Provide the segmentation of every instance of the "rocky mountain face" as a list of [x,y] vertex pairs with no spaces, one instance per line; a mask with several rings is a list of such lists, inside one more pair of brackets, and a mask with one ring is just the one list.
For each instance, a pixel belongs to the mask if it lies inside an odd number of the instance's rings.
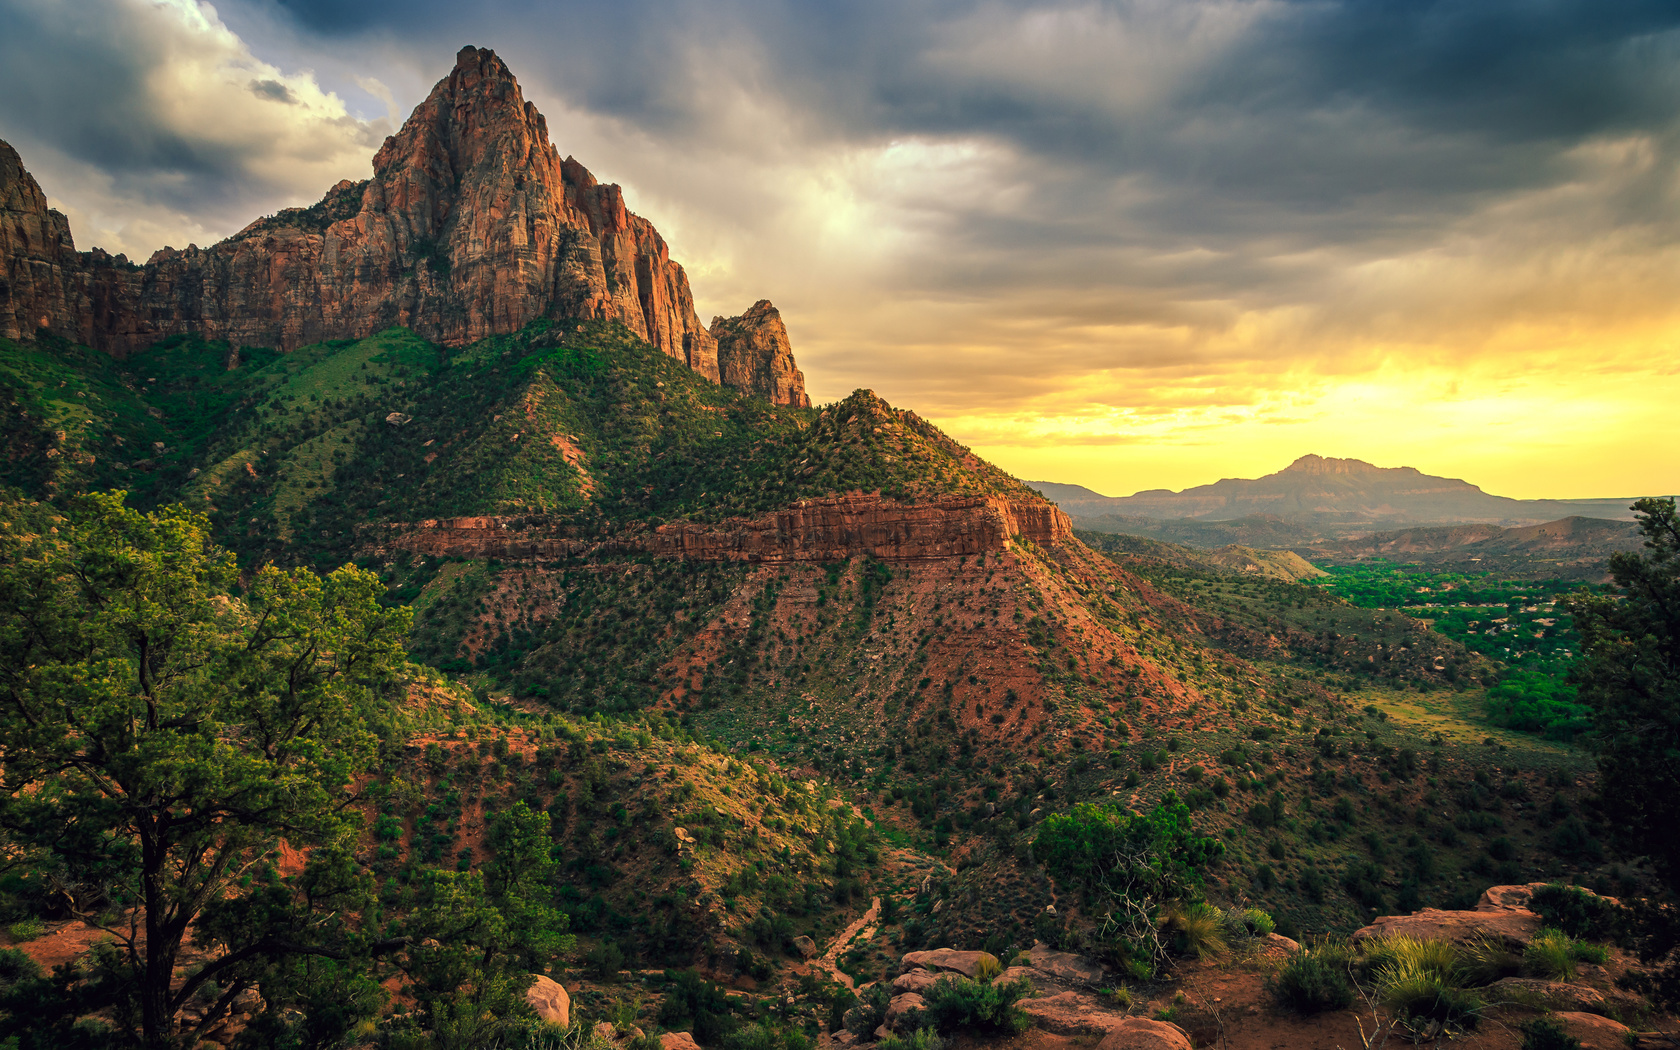
[[867,556],[899,562],[980,555],[1004,551],[1012,541],[1027,540],[1047,548],[1069,540],[1072,534],[1067,516],[1053,505],[995,497],[958,497],[909,503],[862,494],[802,501],[760,518],[710,523],[672,522],[642,532],[602,539],[578,538],[574,530],[528,519],[478,516],[385,525],[369,531],[370,549],[384,557],[395,552],[476,559],[548,559],[642,552],[668,558],[757,563],[805,562],[817,564]]
[[285,351],[327,339],[358,339],[397,325],[435,342],[458,346],[544,318],[615,321],[707,378],[793,405],[809,404],[778,314],[763,301],[729,327],[732,351],[720,358],[717,340],[696,315],[687,277],[652,224],[627,210],[621,188],[599,183],[576,159],[560,157],[535,106],[524,100],[515,77],[493,52],[467,46],[451,71],[375,155],[371,180],[338,183],[317,204],[257,220],[234,236],[207,248],[163,249],[142,267],[100,252],[76,253],[65,217],[47,208],[45,196],[10,147],[0,143],[0,264],[0,335],[23,339],[41,328],[120,357],[182,332]]
[[1466,481],[1428,475],[1412,467],[1383,468],[1358,460],[1306,455],[1280,471],[1255,479],[1228,479],[1175,492],[1163,489],[1141,491],[1129,497],[1108,497],[1081,487],[1041,482],[1030,483],[1065,508],[1081,526],[1104,531],[1131,531],[1104,526],[1099,519],[1132,516],[1161,520],[1227,521],[1254,516],[1269,516],[1283,521],[1316,525],[1383,522],[1421,524],[1479,522],[1515,524],[1544,522],[1571,514],[1629,520],[1631,500],[1521,500],[1493,495]]
[[760,300],[743,315],[732,318],[714,317],[709,332],[717,344],[721,380],[724,384],[760,395],[774,403],[808,407],[809,399],[804,390],[804,377],[795,364],[789,339],[779,312],[768,300]]

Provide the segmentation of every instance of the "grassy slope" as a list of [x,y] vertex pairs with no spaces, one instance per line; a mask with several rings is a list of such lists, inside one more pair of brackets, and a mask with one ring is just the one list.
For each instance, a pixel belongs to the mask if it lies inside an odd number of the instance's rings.
[[[1141,806],[1170,787],[1193,795],[1200,818],[1232,843],[1214,891],[1267,903],[1304,929],[1345,928],[1401,900],[1446,903],[1494,880],[1562,866],[1544,835],[1579,806],[1579,753],[1459,739],[1417,713],[1444,693],[1416,691],[1439,655],[1465,679],[1479,670],[1459,649],[1438,650],[1401,618],[1349,608],[1308,587],[1182,565],[1122,567],[1075,544],[1053,552],[1021,547],[983,560],[890,567],[871,562],[781,568],[677,565],[611,558],[543,569],[413,559],[385,566],[394,599],[417,605],[417,649],[436,664],[474,667],[478,682],[581,713],[659,708],[726,743],[863,792],[890,840],[941,850],[958,869],[910,897],[903,946],[1077,936],[1077,930],[1037,929],[1046,891],[1025,849],[1042,814],[1076,799],[1107,798]],[[183,340],[116,365],[62,349],[6,344],[0,365],[10,367],[9,477],[40,492],[128,480],[147,499],[202,498],[244,555],[330,563],[352,553],[359,523],[474,513],[535,514],[593,529],[624,521],[757,513],[802,497],[863,488],[911,498],[957,493],[1031,494],[921,421],[863,393],[822,411],[780,408],[715,387],[617,329],[587,326],[581,331],[521,333],[448,354],[401,331],[227,366],[218,347]],[[82,411],[61,393],[80,381],[99,399],[63,447],[95,457],[73,470],[45,455],[42,435]],[[146,468],[105,466],[118,437],[124,450],[165,442]]]
[[212,509],[224,538],[248,557],[330,564],[353,551],[357,526],[372,522],[470,515],[541,515],[553,522],[594,530],[630,521],[709,520],[767,511],[805,497],[874,490],[899,498],[998,493],[1035,501],[1039,497],[910,413],[894,410],[866,392],[818,411],[776,406],[708,382],[614,324],[561,329],[538,327],[449,352],[397,328],[367,339],[310,346],[284,356],[250,351],[229,367],[226,346],[179,339],[120,363],[67,345],[0,344],[0,379],[13,391],[7,425],[8,481],[33,492],[122,485],[144,502],[183,497]]

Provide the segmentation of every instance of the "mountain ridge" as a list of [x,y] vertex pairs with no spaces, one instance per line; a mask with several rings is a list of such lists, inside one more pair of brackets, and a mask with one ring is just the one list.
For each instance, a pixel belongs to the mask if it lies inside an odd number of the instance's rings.
[[[0,336],[22,339],[41,329],[121,358],[171,336],[188,334],[285,351],[329,339],[361,339],[398,324],[435,343],[456,346],[520,330],[535,319],[612,320],[704,376],[788,404],[809,404],[785,334],[733,340],[724,350],[696,314],[687,275],[651,222],[628,211],[620,187],[603,183],[549,142],[546,122],[495,52],[468,46],[458,53],[454,67],[374,156],[372,179],[338,183],[316,204],[257,219],[232,236],[207,248],[162,249],[142,266],[101,251],[77,252],[65,216],[47,207],[45,195],[9,144],[0,148]],[[742,316],[735,327],[762,328],[768,319]]]
[[1502,524],[1537,524],[1575,515],[1630,521],[1632,499],[1522,500],[1492,495],[1465,480],[1428,475],[1413,467],[1381,467],[1356,459],[1331,458],[1309,453],[1280,470],[1254,479],[1229,478],[1181,490],[1151,489],[1123,497],[1109,497],[1083,487],[1040,481],[1027,482],[1062,506],[1085,527],[1100,531],[1118,531],[1101,523],[1103,517],[1133,516],[1164,521],[1228,521],[1251,517],[1269,517],[1290,523],[1320,526],[1357,523],[1388,523],[1412,525],[1475,523]]

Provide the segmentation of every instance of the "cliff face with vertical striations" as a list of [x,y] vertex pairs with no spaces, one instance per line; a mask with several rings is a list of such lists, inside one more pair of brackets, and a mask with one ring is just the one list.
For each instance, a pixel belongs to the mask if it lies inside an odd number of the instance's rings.
[[98,252],[76,253],[65,217],[47,208],[44,195],[8,145],[0,150],[0,276],[0,334],[26,338],[40,326],[121,357],[178,332],[288,350],[328,338],[361,338],[397,324],[444,344],[463,344],[544,318],[613,319],[709,379],[763,394],[788,405],[809,403],[790,354],[766,359],[762,376],[747,362],[721,378],[716,341],[696,315],[687,277],[652,224],[627,210],[620,187],[601,184],[577,161],[562,157],[550,142],[545,120],[522,96],[517,80],[494,52],[467,46],[451,71],[375,155],[371,180],[338,183],[319,203],[257,220],[234,236],[207,248],[163,249],[141,268]]
[[743,315],[732,318],[715,317],[709,330],[716,343],[719,371],[724,384],[760,395],[774,403],[808,407],[809,399],[804,390],[804,377],[794,360],[789,339],[779,311],[767,300],[760,300]]
[[975,555],[1006,550],[1012,542],[1024,540],[1050,548],[1073,538],[1068,517],[1052,504],[995,497],[957,497],[909,503],[855,493],[847,496],[805,500],[756,519],[740,518],[718,523],[672,522],[651,529],[633,528],[607,538],[583,535],[575,528],[553,527],[538,517],[509,518],[480,516],[383,525],[365,531],[366,549],[385,556],[397,551],[429,555],[510,560],[551,559],[603,553],[642,553],[707,561],[771,562],[834,562],[865,555],[896,562]]

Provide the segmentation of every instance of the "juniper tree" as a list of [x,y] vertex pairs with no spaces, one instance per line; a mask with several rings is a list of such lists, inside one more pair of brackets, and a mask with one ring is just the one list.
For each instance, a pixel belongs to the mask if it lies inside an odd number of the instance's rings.
[[[347,844],[360,822],[350,790],[351,776],[373,757],[393,671],[401,666],[409,613],[379,606],[384,589],[373,574],[347,566],[323,578],[310,571],[263,568],[239,594],[234,556],[210,543],[208,518],[177,506],[143,514],[127,508],[119,492],[80,497],[61,515],[24,503],[0,504],[0,828],[7,848],[49,872],[74,915],[114,935],[100,977],[117,1027],[146,1047],[174,1046],[184,1036],[179,1012],[197,993],[214,990],[205,1028],[248,986],[311,976],[282,970],[299,958],[346,960],[370,950],[342,918],[368,899],[366,876],[347,860]],[[316,847],[310,869],[299,878],[281,880],[272,863],[282,836],[294,847]],[[190,929],[207,962],[177,977]],[[349,982],[335,978],[340,998],[350,996]],[[25,1032],[34,1018],[11,1018]]]
[[1609,839],[1627,855],[1648,857],[1666,891],[1666,901],[1648,901],[1636,909],[1635,926],[1639,952],[1645,962],[1668,959],[1665,967],[1646,978],[1646,990],[1668,1005],[1680,1005],[1680,913],[1674,905],[1680,894],[1680,814],[1680,523],[1674,499],[1644,498],[1634,504],[1644,551],[1614,553],[1609,565],[1616,595],[1579,595],[1568,603],[1582,638],[1582,655],[1573,673],[1582,701],[1591,707],[1596,739],[1600,802]]

